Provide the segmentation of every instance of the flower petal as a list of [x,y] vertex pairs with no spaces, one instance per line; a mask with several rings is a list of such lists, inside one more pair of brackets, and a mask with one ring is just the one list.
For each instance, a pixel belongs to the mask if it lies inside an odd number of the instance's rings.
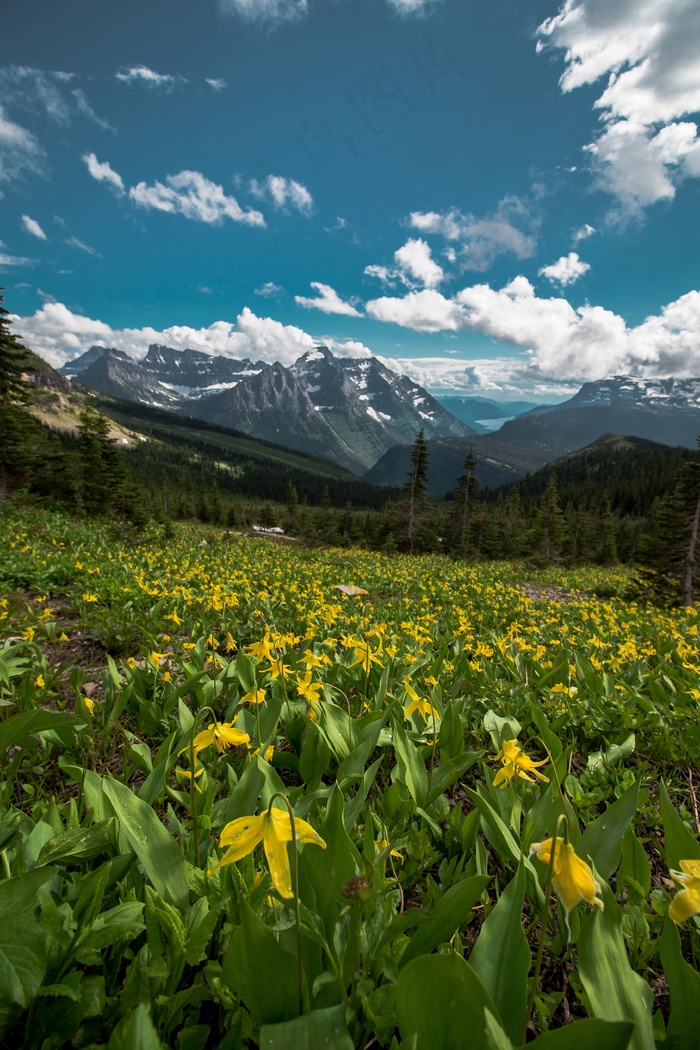
[[[292,898],[294,894],[292,886],[289,859],[285,840],[278,838],[276,821],[266,814],[262,817],[265,822],[263,842],[273,884],[280,895],[285,898]],[[289,823],[289,814],[284,814],[287,818]]]
[[250,816],[238,818],[226,825],[222,831],[219,842],[221,847],[230,847],[235,854],[232,860],[238,860],[252,852],[256,845],[263,839],[265,829],[264,816]]

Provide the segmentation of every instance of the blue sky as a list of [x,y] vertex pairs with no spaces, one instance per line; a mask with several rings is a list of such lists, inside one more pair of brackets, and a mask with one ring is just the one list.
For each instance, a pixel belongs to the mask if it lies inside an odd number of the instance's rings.
[[16,331],[55,365],[99,342],[142,356],[151,341],[288,364],[318,340],[347,355],[375,353],[437,393],[454,392],[550,400],[606,374],[700,375],[700,62],[700,7],[692,0],[570,0],[523,4],[505,0],[470,5],[461,0],[199,0],[122,0],[121,4],[25,0],[3,14],[5,66],[0,69],[0,276]]

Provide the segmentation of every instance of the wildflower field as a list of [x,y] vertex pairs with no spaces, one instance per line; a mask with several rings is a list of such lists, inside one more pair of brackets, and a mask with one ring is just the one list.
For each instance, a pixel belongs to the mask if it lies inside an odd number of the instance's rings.
[[0,567],[0,1038],[7,1047],[205,1050],[402,1047],[414,1050],[503,1050],[528,1044],[540,1050],[695,1048],[700,1030],[700,849],[695,789],[700,759],[698,617],[696,609],[664,610],[636,603],[631,572],[611,569],[529,570],[513,563],[462,565],[441,557],[383,556],[358,550],[315,550],[183,525],[120,539],[114,526],[10,509],[2,514],[3,558]]

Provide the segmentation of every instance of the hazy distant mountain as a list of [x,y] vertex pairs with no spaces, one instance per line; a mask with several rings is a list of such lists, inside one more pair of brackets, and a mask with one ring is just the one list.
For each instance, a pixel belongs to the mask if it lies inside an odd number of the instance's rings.
[[[464,459],[471,444],[477,459],[476,474],[483,486],[493,487],[513,481],[597,440],[607,433],[643,438],[668,445],[695,448],[700,429],[700,379],[641,379],[619,376],[585,384],[573,398],[557,406],[540,406],[507,422],[495,433],[480,435],[472,439],[439,442],[431,456],[439,461],[428,470],[428,490],[438,495],[452,488],[461,472]],[[371,483],[397,486],[404,483],[410,459],[410,448],[391,449],[363,478]]]
[[436,399],[453,415],[480,433],[487,433],[492,429],[482,425],[481,420],[509,419],[541,406],[534,402],[524,401],[505,402],[481,397],[441,396]]
[[438,401],[407,377],[396,374],[374,358],[336,358],[327,347],[318,347],[302,355],[291,367],[217,357],[191,350],[180,351],[154,343],[140,364],[121,351],[95,347],[61,370],[83,384],[110,395],[155,406],[171,407],[192,416],[313,454],[325,456],[361,474],[395,444],[412,444],[422,427],[429,437],[469,437],[477,432],[450,414]]

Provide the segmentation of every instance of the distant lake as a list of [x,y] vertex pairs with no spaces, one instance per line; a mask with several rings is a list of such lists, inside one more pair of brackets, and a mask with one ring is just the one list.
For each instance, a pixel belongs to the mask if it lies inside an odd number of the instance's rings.
[[518,417],[513,416],[511,417],[501,417],[493,419],[480,419],[475,422],[490,431],[498,431],[504,423]]

